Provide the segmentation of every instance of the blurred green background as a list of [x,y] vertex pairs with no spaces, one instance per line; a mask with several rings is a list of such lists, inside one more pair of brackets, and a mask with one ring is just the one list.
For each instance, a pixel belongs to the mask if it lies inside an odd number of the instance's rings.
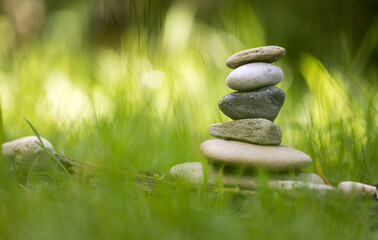
[[[136,172],[153,172],[163,177],[174,164],[193,161],[205,161],[198,148],[202,141],[210,138],[207,127],[211,124],[230,120],[219,111],[217,102],[230,91],[224,82],[231,70],[225,66],[226,59],[234,53],[245,49],[267,45],[278,45],[287,49],[286,57],[276,63],[284,71],[284,79],[278,86],[286,92],[286,100],[276,121],[283,131],[283,143],[305,152],[322,165],[325,174],[333,185],[346,179],[372,184],[378,179],[378,137],[377,133],[378,81],[378,0],[317,1],[309,0],[272,1],[220,0],[191,1],[147,0],[83,0],[79,1],[1,0],[0,31],[0,91],[5,141],[34,134],[22,117],[27,118],[41,134],[55,146],[57,152],[80,161],[89,162],[99,169],[89,180],[85,175],[43,184],[34,183],[32,174],[27,183],[19,183],[4,173],[0,195],[0,233],[3,239],[92,239],[167,238],[171,239],[220,238],[292,239],[341,239],[378,239],[377,233],[371,229],[378,220],[370,214],[375,202],[349,200],[337,195],[318,198],[309,192],[292,199],[280,194],[264,191],[253,198],[236,199],[222,192],[194,192],[184,186],[172,188],[171,184],[163,181],[153,193],[145,194],[132,179]],[[317,172],[314,164],[305,171]]]

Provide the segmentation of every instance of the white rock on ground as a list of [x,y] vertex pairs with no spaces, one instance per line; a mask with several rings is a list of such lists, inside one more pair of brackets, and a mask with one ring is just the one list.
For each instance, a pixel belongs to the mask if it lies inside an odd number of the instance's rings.
[[353,194],[355,194],[363,196],[367,196],[378,197],[377,188],[374,186],[369,185],[360,183],[359,182],[345,181],[340,183],[339,183],[337,187],[337,190],[343,193],[348,195]]
[[[33,166],[33,170],[40,171],[45,171],[49,160],[50,156],[47,152],[36,143],[40,140],[35,136],[28,136],[9,142],[2,144],[2,155],[3,159],[7,161],[10,165],[10,170],[18,172],[22,174],[27,174],[31,166]],[[55,154],[54,148],[48,140],[41,138],[44,146],[47,150],[54,154]]]
[[192,185],[199,185],[204,183],[204,171],[203,164],[200,162],[187,162],[189,163],[184,163],[173,166],[170,170],[169,173],[172,178],[176,180],[182,180]]
[[299,189],[308,189],[323,193],[334,190],[335,188],[331,186],[324,184],[319,184],[299,181],[285,180],[282,180],[278,181],[269,181],[268,184],[270,188],[283,191],[291,191]]

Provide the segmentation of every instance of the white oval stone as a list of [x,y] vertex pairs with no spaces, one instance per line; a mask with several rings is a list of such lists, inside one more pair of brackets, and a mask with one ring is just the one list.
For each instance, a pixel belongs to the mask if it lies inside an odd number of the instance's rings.
[[283,73],[281,68],[275,65],[267,63],[258,62],[256,63],[250,63],[239,67],[232,71],[228,76],[226,80],[226,84],[232,89],[239,91],[250,91],[264,87],[269,86],[273,86],[277,84],[281,81],[283,77]]
[[[46,151],[37,144],[41,141],[35,136],[28,136],[9,142],[2,144],[2,158],[10,162],[10,168],[22,174],[27,173],[32,165],[34,169],[42,171],[46,169],[46,165],[48,160],[50,156]],[[41,139],[45,148],[53,154],[55,154],[54,148],[50,142],[43,138]]]
[[369,185],[360,183],[359,182],[345,181],[338,184],[337,189],[341,192],[345,194],[352,194],[354,193],[363,196],[370,196],[377,197],[377,188],[374,186]]
[[208,160],[217,163],[234,166],[243,166],[247,168],[264,168],[271,171],[287,171],[291,169],[301,169],[310,166],[312,162],[312,160],[307,154],[292,148],[283,145],[277,146],[265,146],[233,141],[229,141],[218,139],[211,139],[202,143],[200,147],[201,152],[206,156]]

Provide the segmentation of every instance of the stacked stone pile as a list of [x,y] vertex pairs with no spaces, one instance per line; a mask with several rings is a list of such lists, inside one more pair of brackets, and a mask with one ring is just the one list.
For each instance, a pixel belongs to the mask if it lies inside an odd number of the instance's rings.
[[210,126],[210,134],[220,139],[207,140],[201,146],[201,151],[210,162],[230,166],[243,167],[253,169],[261,167],[269,171],[282,172],[287,172],[291,170],[297,171],[311,165],[312,161],[309,156],[295,149],[281,145],[282,137],[282,132],[279,126],[273,123],[277,116],[285,100],[285,93],[275,85],[282,81],[283,75],[281,68],[270,63],[278,60],[284,56],[286,52],[284,48],[273,46],[267,46],[243,51],[232,55],[226,62],[227,66],[231,68],[235,68],[229,75],[226,80],[226,84],[232,89],[238,91],[226,95],[220,100],[219,105],[220,111],[235,121],[215,124]]
[[[255,169],[262,168],[274,174],[269,184],[272,188],[285,188],[285,189],[306,187],[322,189],[326,191],[334,188],[325,184],[321,177],[315,174],[307,173],[300,173],[301,169],[310,166],[312,162],[311,158],[306,154],[293,148],[281,145],[282,137],[282,132],[279,126],[273,122],[276,118],[285,100],[285,93],[276,86],[283,78],[283,73],[280,67],[270,64],[285,56],[285,48],[274,46],[266,46],[239,52],[229,57],[226,63],[228,67],[234,69],[226,79],[227,86],[236,91],[226,95],[219,102],[219,109],[234,121],[214,124],[210,126],[210,134],[218,139],[205,140],[199,148],[210,164],[204,166],[200,163],[187,163],[176,165],[171,169],[170,174],[173,178],[183,178],[195,185],[203,183],[205,167],[207,171],[207,180],[210,185],[215,184],[221,171],[224,167],[234,169],[240,168],[247,169],[248,174],[234,174],[233,170],[226,172],[222,170],[222,180],[224,186],[237,186],[241,188],[253,189],[256,185]],[[292,179],[292,173],[297,173],[296,179]]]

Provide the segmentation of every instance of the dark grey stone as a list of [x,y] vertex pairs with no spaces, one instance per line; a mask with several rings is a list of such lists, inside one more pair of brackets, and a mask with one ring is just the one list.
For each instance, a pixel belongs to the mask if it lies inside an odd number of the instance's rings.
[[229,117],[234,120],[241,119],[260,118],[264,118],[269,120],[274,121],[278,114],[284,102],[285,98],[285,93],[280,89],[274,86],[268,86],[270,87],[265,87],[252,92],[236,92],[228,94],[222,98],[219,102],[219,107],[222,112]]

